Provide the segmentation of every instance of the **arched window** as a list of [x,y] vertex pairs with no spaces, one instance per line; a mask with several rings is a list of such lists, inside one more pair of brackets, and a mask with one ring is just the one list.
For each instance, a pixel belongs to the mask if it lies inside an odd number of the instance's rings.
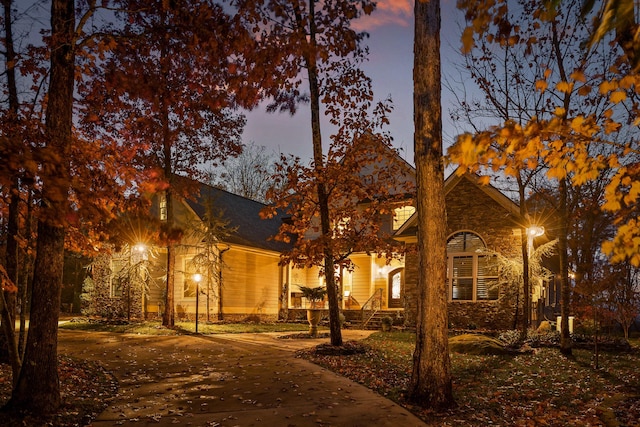
[[498,299],[498,270],[495,256],[488,254],[484,251],[486,246],[482,240],[477,234],[465,231],[457,233],[448,239],[447,246],[447,254],[448,258],[447,269],[447,278],[450,299],[456,301],[471,301],[494,300]]

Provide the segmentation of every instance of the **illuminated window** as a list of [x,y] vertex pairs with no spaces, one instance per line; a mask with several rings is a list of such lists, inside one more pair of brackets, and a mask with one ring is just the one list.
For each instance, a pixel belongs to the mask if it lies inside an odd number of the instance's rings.
[[394,209],[393,226],[393,230],[398,230],[415,212],[415,207],[407,205],[409,206],[405,206],[398,208]]
[[448,257],[447,272],[448,287],[450,291],[450,299],[458,301],[471,301],[494,300],[498,299],[498,270],[495,256],[484,253],[485,245],[479,236],[470,232],[461,232],[451,237],[447,244],[447,253]]
[[163,221],[167,220],[167,202],[166,195],[162,193],[159,197],[159,217],[161,221]]

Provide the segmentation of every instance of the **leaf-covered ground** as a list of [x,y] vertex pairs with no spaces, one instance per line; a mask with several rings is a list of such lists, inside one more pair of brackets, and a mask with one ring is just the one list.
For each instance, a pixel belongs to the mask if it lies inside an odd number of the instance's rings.
[[532,354],[487,356],[452,354],[453,386],[457,407],[449,412],[437,414],[406,402],[405,395],[411,374],[413,345],[413,333],[375,333],[363,342],[366,346],[365,353],[344,355],[319,354],[313,350],[300,352],[299,355],[362,384],[406,407],[430,424],[441,426],[473,425],[478,426],[494,425],[513,426],[640,426],[640,355],[637,348],[631,353],[600,353],[599,368],[595,370],[591,351],[575,349],[573,358],[564,358],[557,349],[549,348],[536,349]]
[[[413,334],[403,332],[375,333],[364,341],[348,343],[340,352],[326,344],[298,354],[362,384],[410,409],[430,425],[447,426],[469,425],[474,426],[498,425],[507,426],[640,426],[640,352],[636,346],[632,352],[600,353],[599,369],[595,369],[591,351],[574,349],[574,357],[568,359],[560,355],[557,349],[549,348],[536,349],[533,353],[514,355],[476,355],[452,354],[453,385],[457,406],[449,412],[438,414],[406,403],[405,396],[412,368]],[[7,419],[7,415],[0,413],[0,426],[75,426],[88,425],[95,416],[103,410],[117,390],[116,381],[97,364],[64,357],[60,359],[60,376],[63,404],[60,413],[49,419]],[[8,400],[10,393],[10,371],[8,365],[0,365],[0,407]]]
[[[52,426],[61,427],[82,426],[90,424],[95,417],[104,410],[111,398],[116,394],[118,385],[114,378],[96,363],[77,360],[66,357],[59,357],[59,375],[62,400],[63,404],[58,413],[54,416],[42,418],[26,417],[16,414],[12,415],[0,412],[0,424],[4,427],[33,427]],[[0,364],[0,408],[9,400],[11,392],[11,369],[9,365]]]

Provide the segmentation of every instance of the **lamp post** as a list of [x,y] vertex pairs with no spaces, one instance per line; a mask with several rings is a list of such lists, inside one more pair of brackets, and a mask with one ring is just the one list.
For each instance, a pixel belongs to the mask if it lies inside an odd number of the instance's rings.
[[198,273],[197,273],[193,275],[193,280],[196,284],[196,296],[195,317],[195,332],[197,335],[198,331],[198,327],[199,307],[199,284],[202,279],[202,275]]
[[[536,225],[530,225],[527,229],[527,257],[526,268],[527,266],[526,276],[527,284],[531,283],[531,255],[534,249],[533,242],[535,237],[539,237],[543,235],[545,231],[544,227]],[[525,310],[529,310],[525,314],[527,319],[530,321],[532,316],[532,308],[530,307],[532,290],[530,286],[527,286],[527,293],[525,296]],[[539,309],[537,307],[536,311]]]

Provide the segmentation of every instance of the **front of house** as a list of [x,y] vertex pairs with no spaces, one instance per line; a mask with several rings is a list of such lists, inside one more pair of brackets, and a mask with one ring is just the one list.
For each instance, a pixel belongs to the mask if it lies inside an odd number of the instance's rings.
[[[197,311],[199,318],[206,320],[234,320],[256,319],[269,320],[301,318],[309,303],[302,296],[299,286],[315,287],[324,285],[324,280],[317,268],[295,268],[290,264],[281,265],[281,253],[287,249],[287,244],[273,240],[283,217],[261,219],[260,214],[263,204],[202,184],[196,197],[174,204],[176,222],[185,229],[191,224],[206,222],[208,204],[216,205],[230,233],[209,244],[200,236],[184,234],[182,241],[176,246],[175,283],[175,306],[177,317],[193,319]],[[481,185],[476,176],[468,174],[452,174],[445,182],[448,228],[447,259],[447,276],[450,326],[459,328],[513,329],[517,302],[514,287],[501,283],[498,265],[491,251],[515,258],[521,256],[520,226],[518,206],[492,186]],[[338,272],[342,311],[351,319],[361,319],[364,310],[381,310],[401,316],[408,326],[415,322],[418,261],[414,248],[416,241],[416,215],[411,200],[398,206],[393,216],[382,217],[397,240],[404,242],[407,248],[406,254],[389,262],[376,254],[356,253],[349,256],[353,269]],[[138,284],[130,279],[128,291],[117,278],[123,264],[122,258],[112,257],[110,263],[93,276],[100,290],[94,290],[94,297],[103,305],[110,300],[121,301],[128,295],[128,304],[119,304],[136,317],[158,315],[163,311],[166,270],[166,248],[150,246],[146,253],[135,256],[148,262],[149,267]],[[162,221],[163,199],[159,196],[154,201],[154,210]],[[201,263],[203,252],[210,263]],[[125,258],[136,252],[132,250]]]

